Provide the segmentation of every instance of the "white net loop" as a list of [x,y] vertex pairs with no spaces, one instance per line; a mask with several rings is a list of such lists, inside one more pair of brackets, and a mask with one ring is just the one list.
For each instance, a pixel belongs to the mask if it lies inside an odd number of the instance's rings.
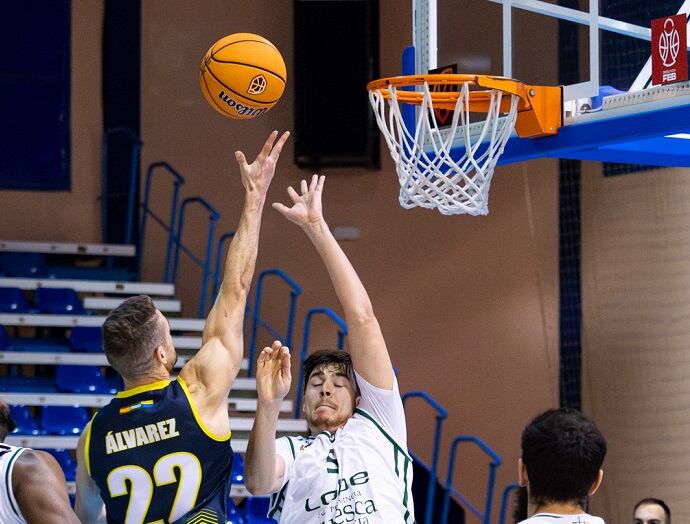
[[[496,164],[515,126],[519,96],[492,89],[485,122],[477,124],[470,123],[470,90],[468,81],[461,85],[450,126],[440,132],[428,83],[421,86],[423,98],[416,115],[413,133],[408,129],[401,112],[395,86],[387,85],[391,97],[387,100],[379,90],[373,89],[368,93],[379,127],[385,138],[394,161],[401,188],[399,199],[401,206],[405,208],[420,207],[434,209],[445,215],[465,214],[484,215],[488,213],[488,197],[490,184]],[[464,152],[461,158],[454,160],[450,154],[457,136],[461,141]],[[503,96],[511,96],[510,110],[502,117],[500,110]]]

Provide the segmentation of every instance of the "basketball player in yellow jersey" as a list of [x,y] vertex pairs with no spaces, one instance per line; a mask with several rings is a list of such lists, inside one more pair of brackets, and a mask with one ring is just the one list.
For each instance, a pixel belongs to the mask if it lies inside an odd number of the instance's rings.
[[254,271],[262,212],[267,192],[282,148],[289,135],[286,131],[276,143],[277,132],[272,132],[254,163],[248,165],[241,151],[236,154],[246,195],[241,218],[227,255],[222,286],[204,327],[201,350],[181,369],[177,380],[171,380],[171,372],[177,358],[168,323],[149,298],[143,296],[130,298],[110,313],[103,326],[104,349],[109,362],[123,377],[125,389],[96,414],[79,440],[76,511],[83,524],[102,521],[104,505],[106,522],[127,524],[149,522],[163,524],[197,522],[225,524],[232,458],[227,399],[232,384],[240,368],[243,355],[243,321],[246,301]]

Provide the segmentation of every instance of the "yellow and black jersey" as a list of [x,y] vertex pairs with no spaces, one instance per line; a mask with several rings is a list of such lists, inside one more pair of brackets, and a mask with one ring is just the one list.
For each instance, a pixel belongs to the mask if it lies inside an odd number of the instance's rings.
[[186,385],[182,379],[166,380],[120,392],[111,402],[96,414],[86,429],[85,452],[87,471],[97,484],[106,507],[108,523],[137,523],[168,524],[225,523],[233,455],[230,443],[230,434],[216,436],[204,425],[195,408]]

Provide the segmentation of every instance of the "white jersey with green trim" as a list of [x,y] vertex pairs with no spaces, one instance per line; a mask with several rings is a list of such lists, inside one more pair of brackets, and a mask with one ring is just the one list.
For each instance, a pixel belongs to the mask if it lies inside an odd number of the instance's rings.
[[12,486],[12,472],[17,459],[28,448],[16,447],[0,443],[0,478],[3,480],[0,483],[0,523],[5,524],[27,524],[23,516],[15,498]]
[[518,524],[605,524],[604,519],[586,514],[568,515],[549,513],[541,512],[543,513],[538,513]]
[[411,524],[415,522],[412,495],[412,461],[408,453],[404,411],[396,379],[392,390],[379,389],[366,382],[362,377],[356,374],[361,398],[354,415],[342,426],[333,433],[325,431],[311,437],[283,437],[276,440],[276,450],[285,462],[285,473],[281,489],[272,495],[268,516],[286,524]]

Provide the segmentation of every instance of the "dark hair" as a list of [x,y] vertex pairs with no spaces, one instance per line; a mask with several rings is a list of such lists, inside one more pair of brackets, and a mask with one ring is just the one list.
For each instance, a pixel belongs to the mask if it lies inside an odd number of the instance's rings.
[[154,349],[164,342],[163,332],[158,322],[155,306],[151,298],[145,295],[140,295],[127,299],[108,315],[102,327],[104,351],[110,365],[124,377],[134,377],[146,374],[153,365],[152,357]]
[[3,402],[0,406],[0,442],[4,441],[7,435],[16,429],[16,423],[12,418],[10,409],[8,405]]
[[639,507],[645,505],[657,505],[663,508],[666,516],[666,524],[671,524],[671,513],[669,508],[663,500],[654,498],[646,498],[641,500],[634,506],[633,515]]
[[607,442],[593,422],[574,409],[568,408],[550,409],[532,420],[522,433],[522,459],[527,471],[529,486],[529,499],[538,506],[554,502],[569,502],[586,500],[589,490],[596,480],[607,451]]
[[342,366],[344,371],[351,383],[356,396],[360,395],[354,372],[351,356],[348,352],[328,349],[316,351],[307,357],[303,364],[304,377],[303,392],[307,389],[309,378],[314,371],[322,369],[327,366],[333,364]]

